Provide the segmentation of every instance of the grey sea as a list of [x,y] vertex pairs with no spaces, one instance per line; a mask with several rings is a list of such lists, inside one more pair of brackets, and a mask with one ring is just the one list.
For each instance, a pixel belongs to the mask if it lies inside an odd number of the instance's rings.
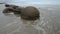
[[[60,5],[39,5],[39,4],[34,4],[34,5],[32,4],[32,5],[30,4],[30,5],[21,5],[21,6],[26,7],[26,6],[30,6],[31,5],[31,6],[35,6],[39,11],[40,12],[40,18],[37,20],[36,21],[27,21],[27,20],[23,20],[23,19],[21,19],[21,17],[17,17],[17,16],[11,13],[11,14],[3,14],[2,12],[3,12],[3,11],[6,7],[4,6],[5,4],[0,4],[0,34],[60,34]],[[34,23],[32,24],[32,23]],[[20,6],[20,5],[19,5]]]

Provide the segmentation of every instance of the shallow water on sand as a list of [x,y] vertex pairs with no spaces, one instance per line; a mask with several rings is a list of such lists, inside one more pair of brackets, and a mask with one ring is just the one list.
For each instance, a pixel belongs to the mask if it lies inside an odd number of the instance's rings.
[[59,11],[60,8],[57,6],[53,6],[53,5],[46,7],[42,7],[39,5],[40,6],[36,5],[33,5],[38,8],[40,12],[40,19],[39,19],[35,21],[30,21],[24,20],[19,17],[18,17],[13,14],[9,15],[10,14],[3,14],[2,12],[5,7],[4,8],[4,4],[0,4],[0,34],[60,34],[60,9]]

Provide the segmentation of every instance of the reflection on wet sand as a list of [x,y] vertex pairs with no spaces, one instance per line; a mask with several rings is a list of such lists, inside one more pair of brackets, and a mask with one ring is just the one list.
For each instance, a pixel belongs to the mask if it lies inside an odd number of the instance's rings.
[[[10,24],[10,25],[8,24],[5,28],[2,28],[2,29],[5,29],[0,32],[3,34],[5,33],[6,34],[7,33],[7,34],[39,34],[38,30],[35,29],[33,26],[33,25],[36,25],[39,20],[36,20],[36,21],[29,21],[29,20],[24,20],[19,18],[18,22],[16,21]],[[4,15],[11,16],[7,14]],[[13,15],[11,14],[11,15]],[[23,22],[21,23],[21,22]],[[9,26],[8,26],[9,25]]]

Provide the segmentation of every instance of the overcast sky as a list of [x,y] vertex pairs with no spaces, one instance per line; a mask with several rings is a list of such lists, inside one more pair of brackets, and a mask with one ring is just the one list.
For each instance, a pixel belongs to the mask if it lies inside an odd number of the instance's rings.
[[0,0],[0,2],[4,2],[8,3],[6,2],[11,3],[9,2],[14,3],[22,3],[33,4],[60,4],[60,0]]

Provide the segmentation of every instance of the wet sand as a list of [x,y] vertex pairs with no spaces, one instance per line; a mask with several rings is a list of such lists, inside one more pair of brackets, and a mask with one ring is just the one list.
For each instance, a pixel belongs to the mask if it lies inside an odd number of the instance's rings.
[[[17,17],[13,14],[10,15],[6,14],[8,15],[4,15],[2,12],[5,7],[4,8],[4,4],[0,4],[0,34],[60,34],[60,7],[51,5],[51,6],[42,7],[39,5],[40,6],[36,5],[33,5],[38,8],[40,12],[40,19],[39,19],[35,21],[29,21],[23,20],[19,17]],[[30,24],[33,23],[35,24]]]

